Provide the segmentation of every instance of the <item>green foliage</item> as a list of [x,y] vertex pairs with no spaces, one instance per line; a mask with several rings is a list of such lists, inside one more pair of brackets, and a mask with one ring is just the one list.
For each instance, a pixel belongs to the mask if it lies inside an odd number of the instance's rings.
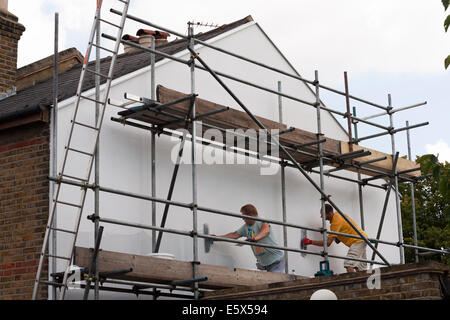
[[442,3],[445,9],[446,11],[450,3],[450,0],[442,0]]
[[[450,15],[449,15],[444,22],[444,27],[446,32],[447,32],[450,25]],[[443,4],[445,10],[447,10],[450,4],[450,0],[442,0],[442,4]],[[450,64],[450,54],[445,60],[445,69],[447,69]]]
[[[440,249],[442,247],[450,250],[450,165],[448,162],[440,163],[435,155],[425,155],[417,158],[416,162],[421,165],[423,175],[430,175],[429,178],[417,183],[414,190],[415,198],[417,234],[418,240],[418,246]],[[400,184],[399,189],[404,199],[401,204],[404,236],[405,243],[413,244],[413,224],[411,194],[411,189],[410,184]],[[421,261],[432,259],[450,265],[450,255],[443,256],[439,254],[428,256],[419,256]],[[405,257],[407,262],[414,262],[414,249],[405,248]]]
[[437,184],[439,192],[443,195],[444,198],[449,199],[450,193],[450,171],[448,167],[448,162],[445,162],[445,164],[439,162],[437,157],[432,154],[428,154],[421,157],[418,157],[416,161],[418,163],[421,165],[422,173],[424,175],[431,174],[433,178],[433,181]]
[[450,25],[450,15],[449,15],[444,22],[444,27],[446,32],[447,32]]

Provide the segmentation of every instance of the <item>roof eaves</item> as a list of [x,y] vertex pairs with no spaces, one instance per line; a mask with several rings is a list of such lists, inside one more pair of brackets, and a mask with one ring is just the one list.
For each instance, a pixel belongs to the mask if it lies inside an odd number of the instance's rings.
[[19,110],[9,111],[11,112],[0,113],[0,123],[4,123],[15,119],[21,117],[26,117],[36,113],[42,112],[46,110],[50,105],[49,105],[35,104],[37,105],[28,106]]

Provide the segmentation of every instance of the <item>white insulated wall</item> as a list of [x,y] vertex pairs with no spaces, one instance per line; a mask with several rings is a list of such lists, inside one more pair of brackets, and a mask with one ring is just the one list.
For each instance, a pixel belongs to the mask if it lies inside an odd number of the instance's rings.
[[[260,176],[260,165],[198,165],[198,205],[239,213],[240,206],[250,203],[254,204],[263,218],[282,220],[280,170],[276,175]],[[100,155],[100,186],[151,196],[150,132],[109,121],[120,109],[108,107],[101,134]],[[199,48],[200,55],[212,68],[277,90],[277,81],[283,82],[283,92],[313,102],[315,98],[312,92],[304,84],[206,48]],[[251,23],[216,39],[213,44],[290,72],[294,72],[255,23]],[[320,195],[297,169],[286,168],[287,221],[291,223],[320,228],[321,220],[319,213]],[[123,221],[151,225],[151,202],[101,192],[100,203],[100,216]],[[145,255],[151,252],[151,231],[108,224],[104,224],[105,228],[101,249]],[[249,246],[239,247],[229,243],[215,243],[208,254],[204,252],[204,240],[199,239],[199,259],[204,264],[215,264],[235,268],[255,269],[255,259]],[[241,84],[224,79],[227,84],[254,114],[278,121],[278,96]],[[156,197],[166,198],[174,165],[170,155],[179,143],[163,135],[156,140]],[[331,194],[334,202],[356,222],[360,224],[360,219],[357,184],[325,177],[326,194]],[[157,63],[156,83],[190,94],[190,73],[188,67],[174,61]],[[313,132],[317,130],[315,108],[283,98],[285,124]],[[110,98],[122,100],[124,92],[150,97],[150,73],[147,69],[116,80],[113,84]],[[385,195],[384,190],[366,187],[363,191],[366,233],[375,238]],[[241,109],[208,73],[197,69],[196,76],[196,91],[200,97],[237,109]],[[237,230],[243,220],[199,211],[198,220],[198,230],[203,233],[203,224],[207,223],[211,233],[221,234]],[[160,252],[172,253],[178,260],[193,261],[192,238],[164,233]],[[58,123],[58,155],[60,168],[74,106],[73,99],[60,104]],[[312,276],[319,268],[320,256],[309,255],[304,257],[296,253],[289,253],[289,270],[297,275]],[[188,203],[192,202],[191,166],[185,163],[180,168],[172,200]],[[94,211],[93,192],[89,191],[81,223],[77,246],[94,246],[94,224],[85,217]],[[171,206],[166,227],[188,231],[192,231],[192,214],[190,210]],[[398,241],[394,198],[391,194],[382,235],[383,240]],[[347,135],[328,112],[322,112],[322,127],[325,135],[337,139],[345,140]],[[397,247],[380,245],[380,250],[391,263],[399,263],[399,256]],[[85,150],[90,150],[92,135],[82,129],[74,142]],[[74,222],[68,209],[61,208],[58,214],[58,226],[67,227]],[[288,246],[299,249],[300,230],[288,227]],[[78,201],[79,188],[67,188],[62,194],[62,199]],[[74,175],[84,173],[85,161],[80,160],[69,164]],[[344,273],[343,260],[330,259],[332,270],[336,273]],[[343,244],[333,244],[328,252],[345,256],[347,249]],[[58,249],[60,253],[67,250],[68,236],[58,236]],[[272,225],[278,243],[282,246],[283,238],[282,226]],[[87,108],[93,108],[93,103],[84,101],[80,105],[80,116],[89,114]],[[161,220],[164,204],[157,204],[157,224]],[[356,179],[356,173],[340,171],[341,175]],[[319,233],[307,232],[311,239],[322,239]],[[190,154],[190,143],[186,142],[186,156]],[[319,184],[319,176],[312,173],[312,178]],[[310,246],[310,250],[319,252],[322,248]],[[183,59],[190,57],[184,52]],[[368,259],[372,253],[368,249]]]

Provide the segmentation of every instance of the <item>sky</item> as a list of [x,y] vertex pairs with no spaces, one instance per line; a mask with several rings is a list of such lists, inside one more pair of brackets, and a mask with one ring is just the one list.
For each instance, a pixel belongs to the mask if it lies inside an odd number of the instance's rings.
[[[348,72],[350,94],[387,106],[389,93],[395,109],[427,101],[426,106],[394,114],[394,128],[404,127],[407,120],[411,125],[428,121],[428,126],[410,131],[412,157],[429,153],[439,154],[440,161],[450,161],[450,68],[447,72],[444,67],[444,60],[450,52],[450,33],[445,33],[443,23],[450,10],[446,14],[440,0],[320,0],[274,0],[218,1],[202,0],[182,1],[176,0],[156,1],[132,0],[129,13],[182,33],[186,33],[186,22],[191,21],[221,25],[251,15],[301,75],[307,79],[313,79],[315,70],[319,71],[321,84],[344,90],[344,71]],[[74,46],[84,54],[87,44],[96,6],[97,0],[64,1],[58,0],[9,0],[9,9],[27,29],[20,41],[18,63],[19,67],[53,54],[54,20],[55,11],[59,13],[60,26],[59,45],[60,51]],[[391,154],[390,136],[364,141],[361,145]],[[321,97],[328,107],[345,112],[345,100],[340,96],[325,94]],[[378,109],[352,101],[360,117],[380,113]],[[406,131],[395,135],[396,146],[402,156],[407,154]],[[359,125],[359,137],[379,132],[379,130],[365,125]],[[122,7],[118,0],[104,0],[104,9]],[[138,25],[134,23],[128,23],[124,32],[134,34]],[[389,125],[387,116],[372,120],[380,124]],[[196,31],[210,30],[204,26]],[[338,119],[345,126],[345,119]]]

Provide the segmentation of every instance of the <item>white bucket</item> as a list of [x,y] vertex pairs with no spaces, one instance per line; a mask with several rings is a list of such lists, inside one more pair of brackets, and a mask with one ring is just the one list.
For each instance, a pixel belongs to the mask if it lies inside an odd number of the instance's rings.
[[151,257],[160,258],[162,259],[175,260],[175,256],[171,254],[167,253],[149,253],[151,254],[147,254],[144,256]]

